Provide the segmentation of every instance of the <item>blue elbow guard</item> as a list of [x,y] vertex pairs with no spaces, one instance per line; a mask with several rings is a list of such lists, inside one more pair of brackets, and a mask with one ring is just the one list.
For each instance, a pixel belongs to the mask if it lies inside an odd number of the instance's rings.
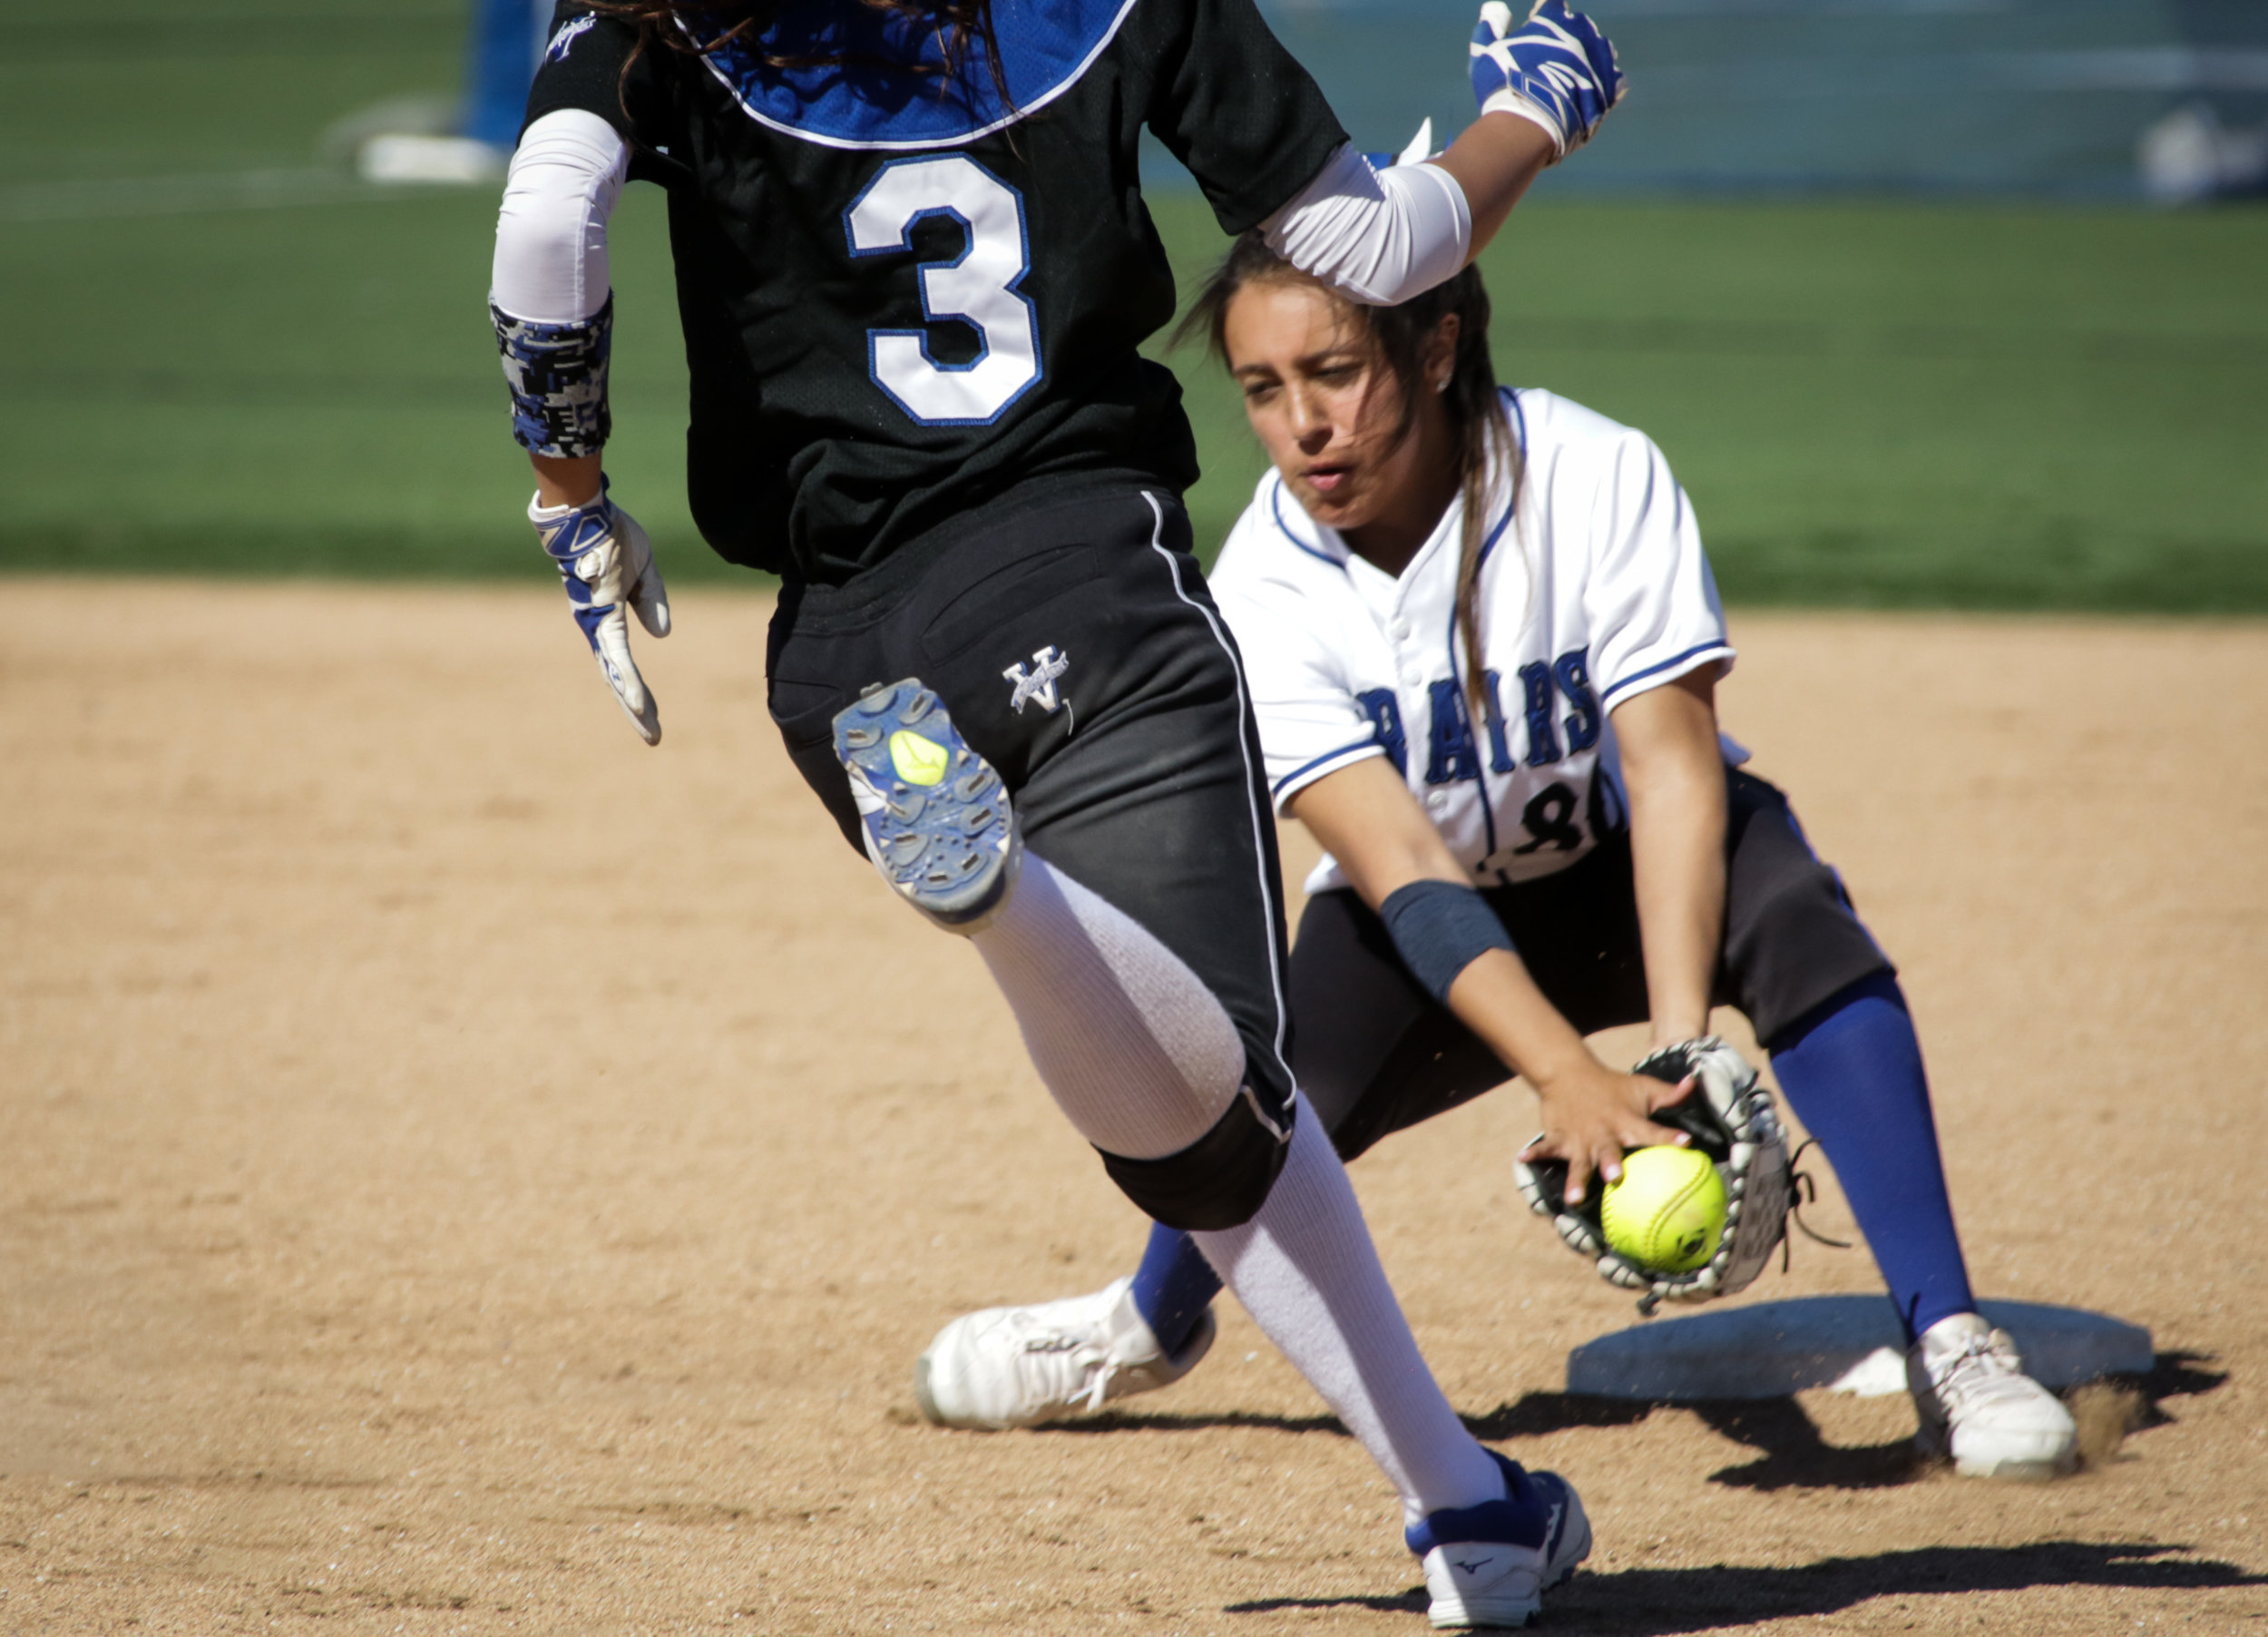
[[1426,991],[1445,1006],[1451,984],[1473,960],[1492,948],[1512,952],[1514,946],[1493,910],[1475,889],[1461,884],[1428,879],[1409,883],[1389,895],[1380,907],[1380,915],[1404,966]]
[[515,440],[532,454],[570,459],[600,453],[611,430],[607,395],[613,301],[612,298],[591,319],[565,323],[543,323],[514,318],[490,305],[505,375],[512,394]]

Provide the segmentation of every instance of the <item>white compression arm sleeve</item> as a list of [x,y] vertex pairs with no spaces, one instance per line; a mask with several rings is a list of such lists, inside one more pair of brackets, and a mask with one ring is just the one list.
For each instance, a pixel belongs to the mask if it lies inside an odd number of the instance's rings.
[[1468,258],[1472,230],[1469,204],[1458,181],[1441,167],[1427,163],[1396,165],[1379,172],[1350,146],[1342,146],[1304,191],[1262,223],[1268,246],[1305,272],[1328,282],[1358,303],[1393,306],[1422,293],[1459,272]]
[[498,222],[490,297],[498,309],[515,319],[549,323],[571,322],[591,318],[605,305],[611,288],[606,229],[627,175],[629,151],[621,135],[601,117],[582,110],[560,110],[543,115],[528,128],[512,160]]

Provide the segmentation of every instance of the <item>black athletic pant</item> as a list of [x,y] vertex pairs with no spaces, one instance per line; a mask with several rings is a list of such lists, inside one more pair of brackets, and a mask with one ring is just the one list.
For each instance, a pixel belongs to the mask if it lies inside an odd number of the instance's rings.
[[[1029,849],[1136,920],[1186,963],[1217,997],[1244,1039],[1249,1087],[1283,1130],[1290,1129],[1292,1092],[1282,986],[1286,941],[1265,775],[1235,648],[1190,554],[1188,518],[1171,492],[1120,481],[1054,487],[999,503],[914,543],[845,586],[785,586],[771,629],[767,663],[771,711],[797,766],[856,848],[860,831],[846,776],[832,750],[832,719],[868,685],[914,676],[942,697],[963,735],[1004,778]],[[1061,661],[1051,695],[1026,682]]]
[[[1297,1080],[1343,1157],[1351,1160],[1382,1139],[1490,1091],[1510,1076],[1494,1053],[1407,974],[1380,918],[1347,889],[1315,895],[1304,914],[1291,968]],[[1741,1010],[1763,1043],[1862,977],[1892,966],[1854,914],[1836,873],[1813,855],[1782,791],[1757,777],[1728,769],[1727,897],[1724,940],[1712,1002]],[[1557,875],[1483,892],[1540,991],[1582,1034],[1647,1020],[1649,1012],[1628,838],[1625,830]]]

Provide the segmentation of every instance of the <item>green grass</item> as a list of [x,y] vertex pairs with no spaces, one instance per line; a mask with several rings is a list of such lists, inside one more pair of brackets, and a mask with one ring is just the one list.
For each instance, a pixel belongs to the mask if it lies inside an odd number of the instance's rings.
[[1499,364],[1509,379],[1548,387],[1651,433],[1691,492],[1726,594],[1737,600],[2202,612],[2268,609],[2268,210],[2171,216],[2117,211],[1812,204],[1550,208],[1515,224],[1501,254],[1491,257]]
[[466,7],[463,0],[121,0],[87,13],[35,0],[0,0],[0,144],[7,184],[207,172],[313,163],[321,134],[336,120],[374,103],[403,95],[454,93],[462,76]]
[[[1915,204],[1558,203],[1529,204],[1488,258],[1504,377],[1564,393],[1653,435],[1689,488],[1727,597],[1750,602],[2256,613],[2268,610],[2268,210],[2187,214]],[[58,219],[75,188],[122,178],[316,167],[325,125],[377,99],[451,89],[461,16],[454,5],[288,0],[205,12],[144,4],[145,50],[106,63],[98,32],[0,0],[0,25],[18,31],[0,67],[0,298],[10,318],[9,382],[0,397],[0,569],[249,573],[534,575],[543,570],[518,515],[528,483],[509,436],[484,306],[494,200],[481,191],[369,195],[291,208]],[[695,538],[681,501],[682,372],[658,193],[635,188],[618,221],[615,492],[652,527],[673,578],[735,578]],[[1260,466],[1232,396],[1197,358],[1179,360],[1207,472],[1189,500],[1201,542],[1220,537]],[[1185,279],[1202,271],[1222,243],[1194,198],[1165,197],[1156,214]]]

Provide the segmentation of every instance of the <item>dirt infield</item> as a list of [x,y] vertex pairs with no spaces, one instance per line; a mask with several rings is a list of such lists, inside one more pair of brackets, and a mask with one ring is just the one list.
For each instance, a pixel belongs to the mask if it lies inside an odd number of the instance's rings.
[[[988,1436],[936,1433],[913,1415],[909,1364],[937,1323],[968,1306],[1091,1289],[1128,1262],[1141,1226],[1043,1096],[973,954],[895,907],[796,782],[763,715],[761,598],[687,595],[670,642],[643,645],[670,738],[649,753],[617,717],[552,593],[12,581],[0,678],[6,799],[0,803],[0,1632],[1421,1632],[1422,1603],[1382,1482],[1239,1312],[1190,1381],[1098,1426]],[[2268,626],[1741,615],[1725,720],[1782,782],[1905,972],[1936,1077],[1955,1195],[1982,1293],[2098,1307],[2152,1328],[2160,1367],[2126,1396],[2093,1395],[2094,1466],[2038,1489],[1970,1483],[1913,1468],[1904,1399],[1627,1410],[1560,1395],[1565,1351],[1631,1314],[1519,1208],[1508,1168],[1533,1102],[1509,1090],[1384,1145],[1354,1172],[1387,1260],[1450,1395],[1485,1438],[1577,1480],[1598,1529],[1591,1571],[1552,1604],[1554,1631],[2268,1632]],[[1873,1289],[1867,1260],[1804,1244],[1763,1295]]]

